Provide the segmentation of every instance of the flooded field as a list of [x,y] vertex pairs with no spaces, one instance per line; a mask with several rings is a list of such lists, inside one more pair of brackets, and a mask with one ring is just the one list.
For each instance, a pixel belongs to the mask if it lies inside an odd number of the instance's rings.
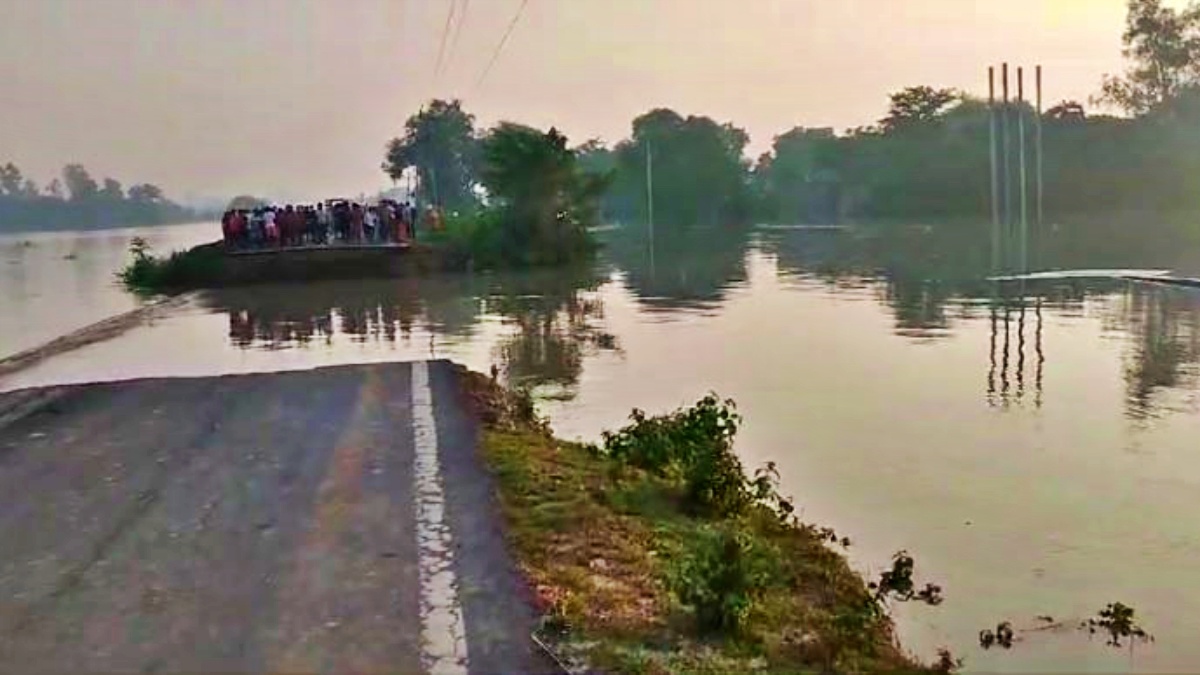
[[[1200,588],[1188,582],[1200,547],[1200,523],[1186,515],[1200,509],[1200,397],[1200,293],[1125,282],[1033,284],[1003,298],[977,274],[978,250],[919,230],[896,239],[865,239],[852,231],[752,228],[703,233],[656,244],[619,230],[602,233],[608,245],[596,267],[571,272],[266,286],[197,293],[176,309],[117,336],[58,355],[0,379],[0,390],[68,382],[297,369],[321,365],[447,357],[485,372],[494,364],[511,384],[534,388],[560,436],[589,439],[621,423],[633,406],[656,412],[692,402],[710,390],[736,400],[747,422],[738,449],[750,466],[774,460],[806,520],[831,526],[854,541],[849,553],[859,570],[876,572],[901,548],[916,557],[919,580],[942,584],[947,601],[939,607],[899,607],[902,643],[926,659],[941,645],[966,658],[968,671],[1186,671],[1200,660],[1190,628],[1200,624]],[[0,358],[139,305],[111,282],[131,237],[141,233],[160,251],[203,242],[212,225],[92,234],[63,234],[2,239]],[[1081,250],[1065,242],[1045,244],[1044,266],[1120,266],[1196,270],[1177,248]],[[1155,644],[1116,650],[1074,628],[1114,600],[1133,605]],[[980,650],[978,632],[1005,620],[1026,631],[1013,650]],[[1046,630],[1043,615],[1064,627]]]

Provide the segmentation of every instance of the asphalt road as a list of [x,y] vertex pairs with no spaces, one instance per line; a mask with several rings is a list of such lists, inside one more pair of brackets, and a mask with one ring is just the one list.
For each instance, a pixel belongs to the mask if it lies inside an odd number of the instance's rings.
[[23,672],[246,672],[524,672],[544,669],[530,646],[531,610],[504,546],[489,479],[476,460],[477,422],[466,408],[455,372],[448,362],[333,367],[311,371],[188,379],[156,379],[0,394],[0,671],[16,666]]

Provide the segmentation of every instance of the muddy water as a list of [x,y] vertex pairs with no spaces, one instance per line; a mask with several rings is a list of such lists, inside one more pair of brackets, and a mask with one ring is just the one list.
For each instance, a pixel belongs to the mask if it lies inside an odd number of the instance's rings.
[[[924,235],[880,242],[846,233],[770,230],[711,233],[649,250],[637,237],[615,236],[596,269],[515,276],[270,286],[197,294],[186,306],[137,330],[61,355],[0,380],[0,390],[71,381],[290,369],[340,363],[448,357],[484,371],[495,365],[510,382],[534,387],[560,435],[590,439],[621,422],[632,406],[659,411],[689,402],[711,390],[736,399],[747,421],[738,446],[749,465],[774,460],[806,519],[832,526],[855,541],[848,553],[863,572],[876,573],[899,548],[916,556],[919,580],[942,584],[947,600],[938,608],[900,607],[898,613],[904,646],[926,658],[945,645],[980,671],[1183,671],[1200,664],[1192,627],[1200,625],[1200,585],[1192,582],[1200,538],[1200,456],[1195,451],[1200,433],[1200,293],[1123,284],[1026,287],[1024,294],[1000,299],[976,279],[977,249]],[[1112,650],[1074,627],[1113,600],[1134,606],[1156,644]],[[1189,267],[1176,245],[1158,251],[1095,251],[1092,266]],[[977,633],[1005,619],[1026,630],[1012,651],[979,650]],[[87,292],[43,270],[43,285],[66,306],[95,301]],[[1,302],[18,316],[50,316],[43,299],[13,296],[6,285]],[[6,320],[3,345],[36,342]],[[1037,616],[1050,616],[1063,628],[1047,630]]]
[[0,318],[0,358],[35,347],[56,337],[140,306],[141,302],[116,285],[115,272],[129,261],[129,246],[134,237],[143,237],[156,252],[189,247],[213,239],[214,225],[203,223],[169,227],[120,229],[89,232],[63,232],[0,234]]

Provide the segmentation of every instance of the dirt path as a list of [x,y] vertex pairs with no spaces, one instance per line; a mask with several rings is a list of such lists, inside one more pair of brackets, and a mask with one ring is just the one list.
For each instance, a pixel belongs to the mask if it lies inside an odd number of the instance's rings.
[[475,460],[476,421],[465,407],[455,370],[448,362],[341,367],[299,372],[193,379],[156,379],[0,394],[0,662],[32,671],[256,671],[523,672],[543,668],[531,652],[526,595],[504,550],[488,479]]

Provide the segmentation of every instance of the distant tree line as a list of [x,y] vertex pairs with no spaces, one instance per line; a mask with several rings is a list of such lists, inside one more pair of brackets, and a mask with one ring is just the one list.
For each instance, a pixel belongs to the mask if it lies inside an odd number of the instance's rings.
[[[572,148],[582,171],[607,177],[608,187],[599,204],[602,221],[645,222],[649,214],[648,184],[652,181],[655,225],[682,226],[762,221],[803,223],[924,219],[983,220],[990,215],[989,113],[986,102],[944,87],[916,86],[891,94],[886,115],[874,125],[843,131],[797,127],[775,137],[770,150],[751,162],[744,155],[749,135],[735,125],[658,108],[633,119],[630,137],[610,146],[594,140]],[[1091,115],[1079,101],[1064,101],[1043,112],[1045,211],[1048,219],[1069,219],[1116,212],[1175,212],[1200,210],[1200,51],[1200,8],[1170,9],[1159,0],[1130,0],[1124,41],[1129,70],[1121,76],[1106,76],[1094,104],[1117,109],[1124,115]],[[435,101],[407,122],[405,135],[389,144],[384,169],[396,179],[415,169],[423,198],[453,209],[465,208],[480,198],[483,135],[457,101]],[[1025,103],[1018,112],[1032,129],[1038,113]]]
[[127,189],[117,180],[109,177],[98,183],[81,164],[68,164],[43,190],[14,164],[9,162],[0,166],[0,232],[63,229],[89,229],[184,222],[197,217],[196,213],[167,199],[159,187],[148,183],[134,184]]

